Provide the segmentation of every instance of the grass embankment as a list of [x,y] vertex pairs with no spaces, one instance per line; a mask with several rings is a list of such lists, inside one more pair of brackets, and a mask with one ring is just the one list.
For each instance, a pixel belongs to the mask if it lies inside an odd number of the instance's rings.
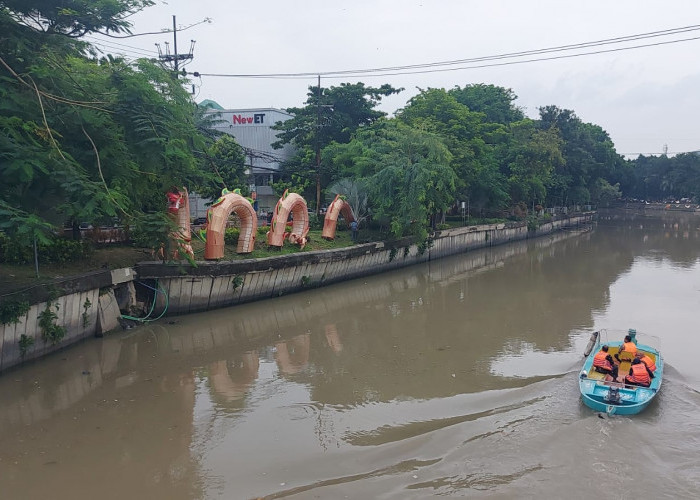
[[[129,245],[116,245],[98,245],[89,257],[60,265],[54,264],[40,264],[38,278],[33,264],[18,265],[0,264],[0,291],[13,289],[19,285],[47,283],[53,280],[82,274],[101,269],[116,269],[134,266],[137,262],[160,260],[152,248],[140,248]],[[258,234],[253,252],[249,254],[237,254],[235,245],[225,245],[225,253],[222,261],[230,261],[262,258],[295,253],[342,248],[352,246],[351,232],[346,230],[338,230],[334,241],[327,241],[321,237],[321,230],[310,230],[307,243],[303,250],[287,241],[281,249],[268,248],[265,236]],[[204,242],[194,237],[191,242],[196,261],[204,261]],[[373,241],[383,239],[380,233],[362,229],[359,233],[359,242]]]
[[[3,292],[15,289],[23,285],[33,285],[50,282],[54,280],[83,274],[102,269],[116,269],[134,266],[137,262],[160,260],[152,248],[141,248],[126,244],[112,244],[108,245],[96,245],[94,252],[82,259],[62,264],[40,264],[38,278],[33,264],[15,265],[0,263],[0,299]],[[308,242],[304,249],[286,242],[281,249],[268,247],[264,234],[258,233],[253,253],[238,255],[234,244],[226,244],[223,261],[232,261],[246,259],[256,259],[295,253],[342,248],[352,246],[351,232],[340,225],[333,241],[328,241],[322,238],[320,229],[309,231]],[[387,234],[371,229],[364,228],[359,231],[359,243],[389,239]],[[449,220],[446,226],[453,227],[486,223],[503,222],[502,219],[472,219],[466,221],[458,220]],[[192,245],[196,261],[204,261],[204,242],[193,236]],[[83,237],[90,238],[89,231]]]

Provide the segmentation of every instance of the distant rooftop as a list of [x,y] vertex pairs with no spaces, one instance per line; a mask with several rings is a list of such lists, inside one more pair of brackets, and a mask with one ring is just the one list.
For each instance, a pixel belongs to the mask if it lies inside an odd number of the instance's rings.
[[216,102],[207,98],[199,103],[200,107],[220,110],[224,110],[224,108]]

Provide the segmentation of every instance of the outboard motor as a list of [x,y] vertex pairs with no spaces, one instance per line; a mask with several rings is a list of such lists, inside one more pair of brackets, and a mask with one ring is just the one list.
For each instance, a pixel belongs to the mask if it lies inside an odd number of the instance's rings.
[[630,337],[632,342],[636,345],[637,345],[638,341],[637,343],[636,334],[637,334],[636,329],[634,329],[630,328],[629,330],[628,328],[628,334]]
[[604,396],[604,400],[606,403],[613,404],[619,404],[621,401],[619,391],[620,390],[616,387],[610,387],[608,393]]
[[589,356],[597,342],[599,334],[599,331],[596,331],[592,333],[588,343],[584,352],[585,357]]

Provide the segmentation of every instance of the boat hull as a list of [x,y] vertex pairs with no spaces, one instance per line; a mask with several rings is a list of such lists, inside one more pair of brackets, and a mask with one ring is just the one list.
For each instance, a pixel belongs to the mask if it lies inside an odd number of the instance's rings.
[[[663,361],[659,351],[648,345],[638,344],[638,349],[653,355],[655,359],[657,369],[649,387],[634,386],[605,380],[602,375],[592,370],[593,360],[597,350],[590,353],[584,364],[579,377],[579,387],[584,404],[595,411],[613,415],[632,415],[637,414],[647,408],[659,392],[663,375]],[[607,344],[613,352],[617,352],[622,342],[612,342]],[[621,372],[622,377],[627,374]]]

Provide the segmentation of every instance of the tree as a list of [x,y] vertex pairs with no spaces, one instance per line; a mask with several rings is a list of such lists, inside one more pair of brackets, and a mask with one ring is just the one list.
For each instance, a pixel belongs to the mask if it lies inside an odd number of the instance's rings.
[[508,179],[511,201],[514,205],[524,201],[527,206],[533,206],[538,203],[544,203],[546,196],[546,187],[550,185],[552,172],[563,163],[561,148],[563,144],[556,129],[539,130],[533,120],[527,119],[509,124],[509,140],[500,149],[501,161],[504,170],[504,174]]
[[196,187],[197,194],[205,198],[216,199],[220,196],[223,187],[231,190],[240,189],[242,195],[247,196],[249,193],[243,149],[232,136],[225,134],[217,139],[208,149],[205,163],[213,173],[213,177],[209,177],[201,184]]
[[103,32],[107,34],[112,33],[128,33],[132,24],[127,19],[147,7],[154,5],[155,1],[149,0],[31,0],[3,0],[0,6],[5,13],[16,23],[27,27],[37,32],[44,33],[49,35],[58,34],[77,38],[89,33]]
[[396,114],[398,118],[412,127],[436,133],[442,137],[452,156],[451,165],[457,177],[456,198],[462,200],[469,199],[472,205],[480,209],[488,206],[500,208],[508,203],[508,198],[506,181],[500,173],[494,157],[494,144],[502,142],[505,131],[502,125],[484,123],[485,114],[471,111],[451,94],[443,89],[427,89],[410,99],[407,106]]
[[625,161],[617,154],[608,134],[599,126],[582,122],[573,111],[560,109],[555,106],[540,107],[540,127],[544,130],[557,129],[563,141],[562,153],[565,161],[555,168],[550,186],[549,203],[553,205],[584,204],[591,202],[591,193],[598,178],[603,178]]
[[163,210],[163,194],[170,185],[195,185],[204,179],[199,162],[192,149],[207,143],[195,128],[194,106],[189,95],[168,71],[146,60],[130,65],[120,59],[109,57],[97,59],[86,56],[89,45],[72,37],[97,30],[124,31],[130,26],[125,20],[133,10],[151,4],[145,1],[106,0],[98,2],[4,2],[0,11],[0,90],[4,104],[0,110],[0,142],[3,167],[0,171],[0,223],[7,232],[21,235],[29,225],[50,238],[52,228],[68,220],[90,221],[117,216],[137,222],[145,213]]
[[512,103],[518,98],[512,90],[492,85],[482,84],[470,84],[461,88],[457,86],[448,92],[460,103],[468,107],[470,111],[483,113],[487,116],[484,121],[490,123],[509,124],[513,122],[522,121],[525,117],[523,111]]
[[396,89],[387,84],[377,87],[366,87],[363,83],[359,82],[355,84],[343,83],[339,87],[322,88],[310,85],[305,106],[298,108],[287,108],[287,112],[293,115],[292,119],[279,123],[272,128],[279,131],[279,140],[272,146],[281,147],[286,144],[293,144],[298,152],[283,168],[283,173],[288,176],[295,174],[301,177],[312,179],[316,189],[317,211],[320,207],[321,187],[331,181],[331,174],[321,159],[320,151],[332,142],[344,144],[348,142],[356,130],[370,125],[387,114],[376,109],[383,97],[400,92],[403,89]]
[[611,185],[606,179],[598,178],[594,186],[592,193],[592,201],[600,206],[609,206],[614,201],[618,200],[622,196],[619,188],[619,184]]
[[[341,173],[352,172],[371,164],[374,168],[365,170],[368,174],[364,179],[369,191],[368,203],[373,219],[388,224],[393,236],[415,235],[421,240],[427,236],[431,221],[437,213],[442,212],[454,202],[456,177],[450,165],[451,155],[441,138],[436,134],[412,128],[396,119],[378,121],[373,126],[360,129],[354,139],[346,145],[336,145],[323,151],[327,161]],[[354,152],[350,155],[345,153],[345,148]]]

